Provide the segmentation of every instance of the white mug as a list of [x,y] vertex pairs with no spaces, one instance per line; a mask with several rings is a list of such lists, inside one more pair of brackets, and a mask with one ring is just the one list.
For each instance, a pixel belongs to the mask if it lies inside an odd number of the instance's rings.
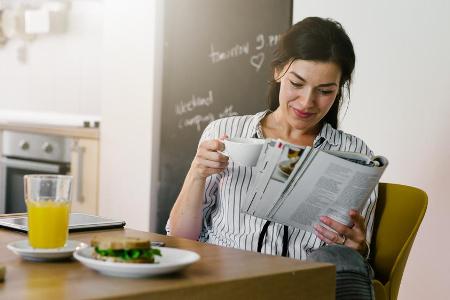
[[225,149],[221,153],[229,157],[231,161],[244,166],[249,166],[251,167],[256,165],[265,140],[264,139],[250,138],[230,138],[224,140]]

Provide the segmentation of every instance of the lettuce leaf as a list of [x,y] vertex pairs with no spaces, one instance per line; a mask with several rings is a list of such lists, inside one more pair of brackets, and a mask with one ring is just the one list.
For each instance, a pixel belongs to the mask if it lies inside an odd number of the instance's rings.
[[104,249],[100,249],[97,247],[95,247],[95,252],[103,256],[118,257],[122,258],[124,260],[131,260],[136,259],[143,258],[150,259],[155,257],[153,256],[161,256],[161,253],[159,249],[152,249],[154,248],[146,249],[126,249],[120,250]]

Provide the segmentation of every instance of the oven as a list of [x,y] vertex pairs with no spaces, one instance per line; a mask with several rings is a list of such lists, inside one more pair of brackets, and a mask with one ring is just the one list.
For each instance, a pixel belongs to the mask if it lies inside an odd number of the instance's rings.
[[23,176],[27,174],[68,174],[70,170],[71,149],[73,144],[73,140],[67,137],[10,131],[3,131],[2,138],[2,154],[0,160],[0,213],[17,213],[26,212],[26,207],[24,197],[23,180]]

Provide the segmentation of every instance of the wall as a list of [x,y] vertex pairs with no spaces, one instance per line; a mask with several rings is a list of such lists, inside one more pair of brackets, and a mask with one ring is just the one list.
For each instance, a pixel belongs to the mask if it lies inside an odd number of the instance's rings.
[[69,13],[69,25],[67,33],[54,35],[41,36],[30,42],[26,43],[27,55],[27,60],[24,64],[17,57],[19,48],[23,45],[23,40],[13,39],[0,49],[0,88],[1,92],[0,101],[0,110],[16,111],[49,112],[66,114],[99,115],[101,107],[101,51],[103,28],[103,2],[99,0],[83,1],[73,1]]
[[100,181],[100,197],[99,214],[105,216],[124,219],[130,228],[145,230],[149,229],[151,209],[150,205],[151,191],[152,173],[156,168],[158,144],[159,138],[157,125],[159,120],[156,106],[158,102],[153,100],[158,90],[154,85],[160,78],[154,75],[160,62],[154,58],[162,43],[154,43],[159,34],[156,30],[156,23],[159,17],[160,1],[131,0],[125,5],[123,1],[105,1],[102,61],[102,115]]
[[343,129],[362,137],[376,153],[389,157],[390,165],[381,181],[417,186],[425,190],[429,196],[428,210],[408,260],[398,299],[447,299],[450,291],[447,282],[450,266],[447,253],[450,243],[445,232],[450,226],[448,192],[450,160],[450,141],[448,135],[450,108],[450,31],[450,2],[443,0],[428,1],[422,0],[376,1],[340,0],[294,0],[294,23],[307,16],[331,17],[341,22],[354,42],[357,59],[355,78],[350,106],[343,123]]
[[8,42],[0,51],[0,120],[31,121],[41,123],[76,125],[82,124],[83,118],[89,116],[88,121],[101,117],[100,160],[100,194],[99,212],[102,216],[124,219],[130,228],[148,230],[153,221],[150,198],[157,194],[157,182],[151,178],[153,172],[158,172],[159,128],[158,100],[158,89],[153,86],[160,84],[160,78],[154,76],[161,64],[161,59],[155,61],[154,55],[161,57],[162,42],[155,43],[155,39],[162,34],[162,26],[157,33],[155,23],[160,21],[162,2],[158,0],[148,1],[142,0],[118,1],[86,0],[73,0],[69,14],[69,26],[67,34],[42,36],[27,45],[28,57],[26,64],[17,60],[17,48],[22,45],[22,41],[15,39]]

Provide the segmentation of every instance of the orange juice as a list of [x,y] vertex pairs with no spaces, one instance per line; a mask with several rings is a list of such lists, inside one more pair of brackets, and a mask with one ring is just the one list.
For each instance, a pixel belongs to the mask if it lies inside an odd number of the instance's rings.
[[30,201],[26,201],[28,213],[28,225],[29,229],[28,236],[30,245],[34,248],[57,248],[62,247],[65,245],[68,235],[68,227],[70,207],[70,202],[40,201]]

